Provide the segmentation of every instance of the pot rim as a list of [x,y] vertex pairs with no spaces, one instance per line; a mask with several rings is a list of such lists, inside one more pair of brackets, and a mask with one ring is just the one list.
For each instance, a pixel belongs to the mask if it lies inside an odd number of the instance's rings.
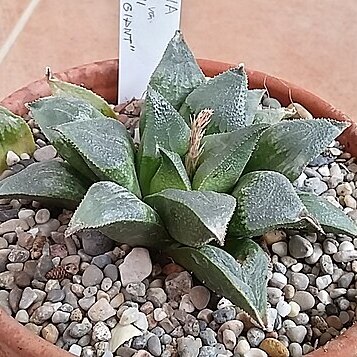
[[[352,155],[357,156],[357,132],[356,123],[345,114],[318,96],[298,86],[273,76],[261,72],[247,69],[249,88],[267,88],[270,95],[278,99],[283,105],[287,105],[292,101],[300,103],[316,117],[326,117],[341,121],[348,121],[351,125],[339,138],[346,148]],[[7,314],[0,307],[0,357],[24,356],[33,357],[39,357],[40,355],[56,357],[69,357],[73,355],[44,340],[30,331]],[[112,90],[117,87],[118,71],[118,59],[110,59],[82,65],[55,74],[58,78],[77,84],[83,84],[88,88],[94,88],[95,92],[101,95],[111,102],[116,103],[117,93]],[[51,95],[45,78],[33,82],[17,90],[3,99],[0,104],[17,114],[22,116],[28,112],[24,104],[44,96]],[[309,357],[333,357],[342,353],[347,357],[357,356],[357,324],[354,324],[345,332],[319,349],[308,354]],[[199,59],[198,62],[206,76],[213,76],[235,66],[231,64],[203,59]]]

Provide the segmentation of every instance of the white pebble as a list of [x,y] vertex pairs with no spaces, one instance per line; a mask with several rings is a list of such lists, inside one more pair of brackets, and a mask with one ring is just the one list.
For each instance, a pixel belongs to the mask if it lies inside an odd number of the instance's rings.
[[323,275],[325,276],[320,276],[317,278],[316,279],[316,287],[320,290],[322,290],[329,286],[332,282],[332,279],[330,275]]
[[12,166],[19,162],[20,161],[20,157],[14,152],[12,151],[8,151],[6,157],[6,162],[7,166]]
[[69,353],[71,353],[76,356],[80,356],[82,351],[82,347],[76,344],[72,344],[69,350]]
[[48,209],[44,208],[39,210],[38,210],[35,215],[35,220],[37,224],[44,224],[48,222],[50,218],[50,213]]
[[299,304],[295,303],[297,302],[291,301],[289,303],[291,309],[289,315],[288,313],[288,317],[293,318],[297,316],[300,312],[300,308]]
[[339,246],[339,248],[338,246],[339,251],[351,251],[355,250],[355,248],[352,242],[347,241],[343,241]]
[[289,315],[291,311],[291,306],[286,301],[282,300],[280,301],[279,301],[276,307],[277,310],[280,316],[285,317]]
[[262,350],[258,348],[251,348],[249,351],[244,354],[244,357],[268,357],[268,355]]
[[241,339],[237,344],[236,348],[234,349],[234,353],[239,355],[242,356],[246,354],[250,349],[250,346],[248,342],[244,339]]
[[20,154],[21,161],[22,160],[29,160],[30,159],[30,155],[26,153],[24,153]]

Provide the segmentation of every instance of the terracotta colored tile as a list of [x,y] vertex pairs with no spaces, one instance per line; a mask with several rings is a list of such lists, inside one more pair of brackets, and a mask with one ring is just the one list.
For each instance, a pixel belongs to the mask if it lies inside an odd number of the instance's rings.
[[[234,63],[245,62],[248,67],[267,72],[300,85],[316,93],[347,113],[357,118],[357,104],[354,93],[357,81],[357,21],[357,2],[353,0],[338,1],[334,0],[291,0],[287,1],[277,0],[264,1],[260,0],[203,0],[189,1],[183,0],[182,28],[186,38],[197,57],[215,59]],[[71,1],[42,0],[14,47],[0,67],[0,97],[29,82],[42,76],[44,67],[50,65],[57,70],[100,59],[117,57],[118,1],[108,0],[97,1],[93,0]]]
[[28,4],[30,0],[1,0],[0,3],[0,49],[3,44],[12,30],[22,13]]

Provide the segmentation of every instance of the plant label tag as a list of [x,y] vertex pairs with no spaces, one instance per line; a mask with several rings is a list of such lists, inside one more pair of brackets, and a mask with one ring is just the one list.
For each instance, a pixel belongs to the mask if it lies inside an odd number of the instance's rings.
[[168,43],[180,26],[181,0],[120,0],[119,69],[118,99],[120,103],[133,98],[141,98],[145,92],[147,86],[151,75],[157,66]]

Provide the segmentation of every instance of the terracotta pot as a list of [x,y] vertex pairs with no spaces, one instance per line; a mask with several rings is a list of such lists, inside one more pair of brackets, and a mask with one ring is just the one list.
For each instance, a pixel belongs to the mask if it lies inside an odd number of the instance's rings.
[[[261,72],[248,70],[249,88],[267,88],[271,96],[276,98],[284,105],[288,105],[291,97],[294,102],[300,103],[316,117],[325,117],[350,122],[351,126],[341,135],[340,140],[352,155],[357,156],[357,125],[351,119],[328,103],[317,96],[299,87]],[[59,357],[73,356],[47,342],[29,331],[0,309],[0,357],[40,357],[44,356]],[[107,60],[77,67],[55,75],[72,83],[81,84],[106,98],[109,102],[116,103],[117,94],[118,60]],[[43,79],[32,83],[8,96],[0,104],[6,107],[18,115],[23,115],[28,111],[23,104],[50,94],[47,82]],[[320,349],[309,354],[309,357],[334,357],[338,356],[351,357],[357,357],[357,328],[355,324],[343,334]],[[200,65],[207,76],[213,76],[233,66],[229,64],[207,60],[199,60]]]

